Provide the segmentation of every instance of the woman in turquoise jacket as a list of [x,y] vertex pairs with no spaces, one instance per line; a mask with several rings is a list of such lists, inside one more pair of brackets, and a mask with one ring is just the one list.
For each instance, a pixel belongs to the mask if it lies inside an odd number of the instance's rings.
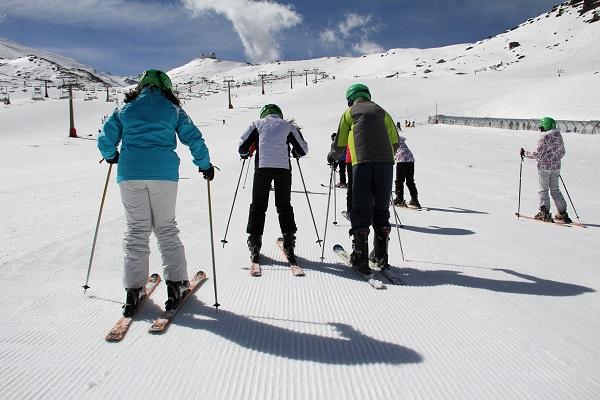
[[145,285],[149,272],[149,237],[152,231],[157,238],[162,257],[163,273],[167,285],[168,299],[166,303],[166,310],[175,308],[189,286],[184,248],[179,238],[179,232],[175,219],[175,208],[179,175],[179,158],[175,151],[177,140],[189,147],[195,164],[203,174],[205,179],[212,180],[214,176],[214,169],[210,162],[209,153],[201,133],[181,107],[179,101],[173,93],[171,81],[165,73],[157,70],[146,70],[135,90],[126,94],[125,104],[114,111],[104,124],[102,132],[98,135],[98,147],[106,162],[113,164],[118,163],[117,177],[127,222],[127,231],[124,238],[124,272],[123,281],[127,294],[123,313],[126,317],[133,315],[139,301],[145,294]]

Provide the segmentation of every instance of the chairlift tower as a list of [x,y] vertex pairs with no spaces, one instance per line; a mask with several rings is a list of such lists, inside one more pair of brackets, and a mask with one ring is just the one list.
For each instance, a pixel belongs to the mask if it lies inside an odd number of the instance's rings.
[[45,93],[44,97],[47,98],[49,97],[48,92],[48,85],[49,81],[50,83],[52,82],[47,75],[44,75],[37,79],[44,82],[45,92]]
[[307,69],[304,69],[303,71],[305,75],[305,85],[308,86],[308,72],[311,70]]
[[222,81],[227,83],[228,93],[229,103],[228,107],[229,109],[233,109],[233,106],[231,102],[231,93],[230,91],[231,87],[231,83],[235,82],[235,81],[232,76],[229,76],[224,79],[226,80]]
[[315,69],[314,68],[312,72],[316,75],[315,76],[314,83],[316,84],[318,81],[318,74],[319,70],[320,69],[316,68]]
[[288,70],[288,71],[290,75],[290,89],[293,89],[293,76],[295,72],[295,70],[291,69],[293,70]]
[[264,81],[266,76],[268,76],[269,75],[264,72],[259,72],[258,76],[261,80],[262,95],[266,94],[265,93],[264,86]]
[[62,77],[63,82],[63,86],[68,87],[69,99],[69,116],[70,120],[69,137],[77,138],[76,127],[75,129],[74,123],[73,100],[73,86],[77,84],[77,77]]

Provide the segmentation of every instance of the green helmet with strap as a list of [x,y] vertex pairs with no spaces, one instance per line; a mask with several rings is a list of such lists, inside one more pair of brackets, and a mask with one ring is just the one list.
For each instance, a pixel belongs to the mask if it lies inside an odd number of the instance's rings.
[[544,129],[542,130],[544,131],[548,131],[556,128],[556,122],[553,118],[549,117],[544,117],[540,119],[539,123],[539,127]]
[[159,70],[150,69],[145,71],[142,76],[137,86],[137,89],[140,90],[144,87],[149,86],[154,86],[159,88],[165,91],[172,91],[172,83],[170,79],[167,74]]
[[358,83],[350,86],[346,91],[346,98],[350,104],[355,100],[360,97],[366,98],[367,100],[371,100],[371,95],[368,87],[363,84]]
[[283,118],[283,114],[280,108],[280,107],[275,104],[265,104],[267,105],[263,106],[260,112],[260,118],[263,118],[268,115],[272,114],[276,114]]

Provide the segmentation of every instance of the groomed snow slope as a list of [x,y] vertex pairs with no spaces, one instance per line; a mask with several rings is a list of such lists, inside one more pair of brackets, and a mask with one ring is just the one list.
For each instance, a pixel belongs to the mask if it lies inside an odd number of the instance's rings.
[[[177,148],[182,160],[177,215],[191,270],[204,269],[211,278],[186,305],[164,336],[153,336],[146,332],[167,297],[162,284],[121,343],[106,343],[103,338],[120,314],[124,293],[120,283],[124,219],[117,185],[111,176],[87,294],[82,294],[107,165],[99,163],[95,140],[68,139],[68,106],[53,90],[52,99],[35,103],[19,94],[9,108],[0,108],[2,127],[0,154],[0,241],[0,296],[5,324],[0,334],[0,398],[7,399],[336,399],[596,399],[600,390],[600,308],[598,258],[600,254],[599,165],[600,137],[564,134],[567,152],[562,174],[586,228],[555,226],[516,218],[520,147],[534,148],[537,135],[533,132],[418,125],[403,132],[416,157],[416,179],[422,203],[432,211],[400,211],[403,261],[395,228],[390,243],[391,263],[409,284],[374,291],[330,251],[334,242],[349,247],[348,224],[339,214],[344,193],[337,191],[337,227],[329,221],[323,261],[295,162],[292,200],[299,229],[297,253],[307,275],[301,279],[291,276],[275,243],[279,231],[273,203],[268,212],[263,244],[264,277],[249,277],[245,226],[251,194],[251,173],[245,188],[240,188],[225,249],[220,246],[241,166],[236,153],[239,136],[267,101],[281,105],[286,118],[295,118],[309,143],[310,155],[300,161],[321,239],[325,225],[328,171],[325,160],[331,134],[345,108],[344,91],[352,81],[339,79],[290,89],[285,81],[273,83],[264,97],[255,86],[235,90],[234,109],[228,111],[226,93],[188,101],[184,106],[205,136],[214,163],[221,168],[211,185],[215,233],[219,311],[215,311],[208,227],[207,184],[193,167],[186,147]],[[474,113],[493,103],[495,113],[581,118],[598,113],[596,97],[567,97],[576,81],[554,78],[553,91],[562,94],[547,102],[543,92],[531,92],[516,75],[479,75],[466,77],[366,79],[375,99],[398,120],[424,120],[438,98],[464,113]],[[98,100],[85,102],[79,97],[74,104],[79,135],[95,134],[112,105]],[[521,210],[532,215],[537,209],[537,176],[534,162],[524,162]],[[524,94],[523,104],[494,97],[489,88]],[[161,272],[159,253],[152,240],[151,272]],[[598,78],[587,85],[598,91]],[[544,83],[529,80],[531,86],[545,87]]]

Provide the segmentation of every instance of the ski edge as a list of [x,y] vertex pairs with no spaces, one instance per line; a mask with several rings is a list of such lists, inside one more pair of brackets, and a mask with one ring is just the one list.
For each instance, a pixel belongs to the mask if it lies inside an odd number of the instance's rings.
[[[122,316],[113,327],[105,337],[105,341],[110,342],[120,342],[126,335],[133,321],[133,317],[128,317]],[[142,301],[143,302],[147,301],[161,281],[161,276],[155,273],[147,277],[146,290],[146,294]],[[139,304],[138,308],[143,304]]]
[[[297,264],[288,263],[290,264],[290,272],[291,272],[293,276],[300,277],[304,277],[305,273],[303,269],[296,263]],[[285,253],[283,249],[283,238],[280,237],[276,239],[276,243],[279,248],[286,259],[289,262]]]
[[537,219],[528,215],[518,214],[520,213],[515,213],[515,215],[519,218],[524,218],[524,219],[536,221],[544,223],[552,224],[560,226],[570,227],[574,227],[587,228],[583,223],[572,221],[574,222],[568,223],[560,222],[560,220],[557,220],[553,219],[552,222],[543,220]]
[[358,274],[372,287],[377,290],[381,290],[387,288],[385,284],[380,280],[374,278],[374,274],[368,275],[362,273],[352,266],[347,252],[345,250],[340,244],[334,244],[333,249],[334,253],[341,259],[343,260],[345,264]]
[[208,278],[204,271],[198,271],[194,276],[190,285],[190,292],[183,298],[175,309],[170,311],[164,311],[161,316],[154,320],[151,326],[148,330],[149,333],[154,334],[160,334],[165,332],[173,319],[184,304]]

